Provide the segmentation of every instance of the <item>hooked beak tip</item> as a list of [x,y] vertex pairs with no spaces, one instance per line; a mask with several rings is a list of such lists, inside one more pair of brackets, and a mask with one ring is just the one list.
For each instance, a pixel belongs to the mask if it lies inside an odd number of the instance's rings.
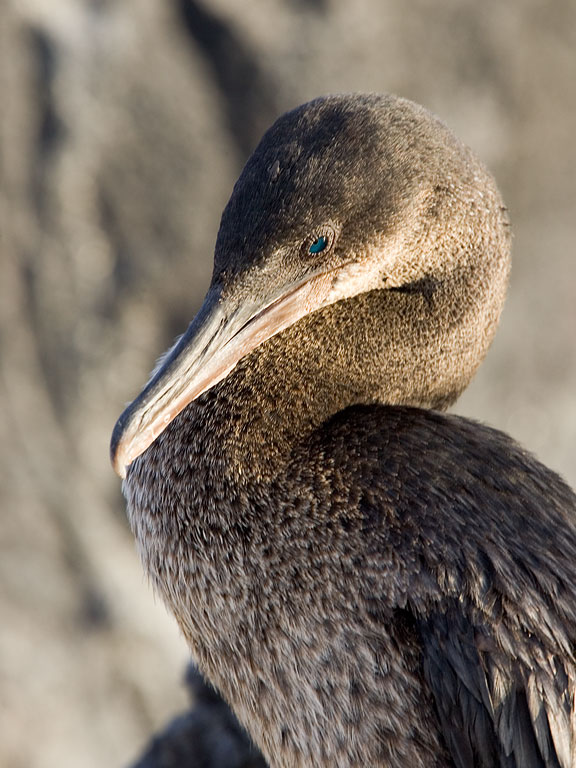
[[114,470],[119,477],[123,479],[126,477],[126,471],[131,462],[129,460],[126,464],[124,453],[123,436],[125,432],[125,413],[120,416],[116,423],[112,434],[110,446],[110,459]]

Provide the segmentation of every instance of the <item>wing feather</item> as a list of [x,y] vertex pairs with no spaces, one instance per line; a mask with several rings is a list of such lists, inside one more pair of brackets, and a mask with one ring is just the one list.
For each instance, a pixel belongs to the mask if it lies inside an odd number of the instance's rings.
[[[489,637],[487,627],[478,627],[466,617],[461,604],[455,604],[443,612],[433,613],[420,623],[424,654],[424,673],[433,693],[447,745],[458,768],[573,768],[575,743],[574,676],[570,665],[548,655],[535,638],[525,638],[525,643],[530,646],[530,653],[510,657],[498,646],[497,637]],[[530,669],[522,660],[522,656],[529,657],[534,665]]]

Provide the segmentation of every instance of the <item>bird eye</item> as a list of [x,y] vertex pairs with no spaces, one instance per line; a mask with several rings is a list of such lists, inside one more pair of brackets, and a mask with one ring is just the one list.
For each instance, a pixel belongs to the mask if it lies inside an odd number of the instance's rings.
[[316,254],[322,252],[326,247],[328,243],[328,238],[322,235],[318,237],[310,244],[308,249],[310,254]]
[[332,248],[335,242],[337,235],[337,231],[332,223],[325,223],[320,227],[316,228],[315,232],[301,242],[301,253],[304,255],[317,255],[324,252],[327,254]]

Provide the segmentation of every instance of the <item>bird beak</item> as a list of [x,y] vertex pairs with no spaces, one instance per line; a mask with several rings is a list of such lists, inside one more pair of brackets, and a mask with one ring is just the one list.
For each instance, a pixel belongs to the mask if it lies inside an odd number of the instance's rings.
[[125,409],[115,426],[111,442],[111,461],[118,476],[125,477],[127,467],[152,444],[178,414],[191,402],[227,376],[241,359],[266,340],[290,326],[309,313],[338,299],[337,283],[345,265],[341,266],[316,273],[281,289],[267,301],[236,300],[231,297],[223,298],[221,291],[215,284],[211,287],[199,312],[187,330],[170,351],[141,394]]

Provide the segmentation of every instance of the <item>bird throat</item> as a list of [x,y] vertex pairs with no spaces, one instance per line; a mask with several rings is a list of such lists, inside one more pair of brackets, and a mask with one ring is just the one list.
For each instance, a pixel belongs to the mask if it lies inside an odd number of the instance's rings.
[[[453,402],[468,383],[485,352],[465,325],[478,319],[466,317],[462,306],[448,306],[441,285],[433,296],[428,292],[372,291],[318,310],[269,340],[239,362],[229,376],[188,406],[145,453],[141,461],[161,462],[166,473],[181,465],[183,475],[195,466],[214,478],[213,483],[243,485],[275,477],[289,460],[292,450],[335,414],[349,406],[374,403],[444,409]],[[482,343],[487,347],[491,334],[484,334]],[[439,316],[449,318],[449,323],[441,322]],[[472,342],[462,344],[467,336]]]

